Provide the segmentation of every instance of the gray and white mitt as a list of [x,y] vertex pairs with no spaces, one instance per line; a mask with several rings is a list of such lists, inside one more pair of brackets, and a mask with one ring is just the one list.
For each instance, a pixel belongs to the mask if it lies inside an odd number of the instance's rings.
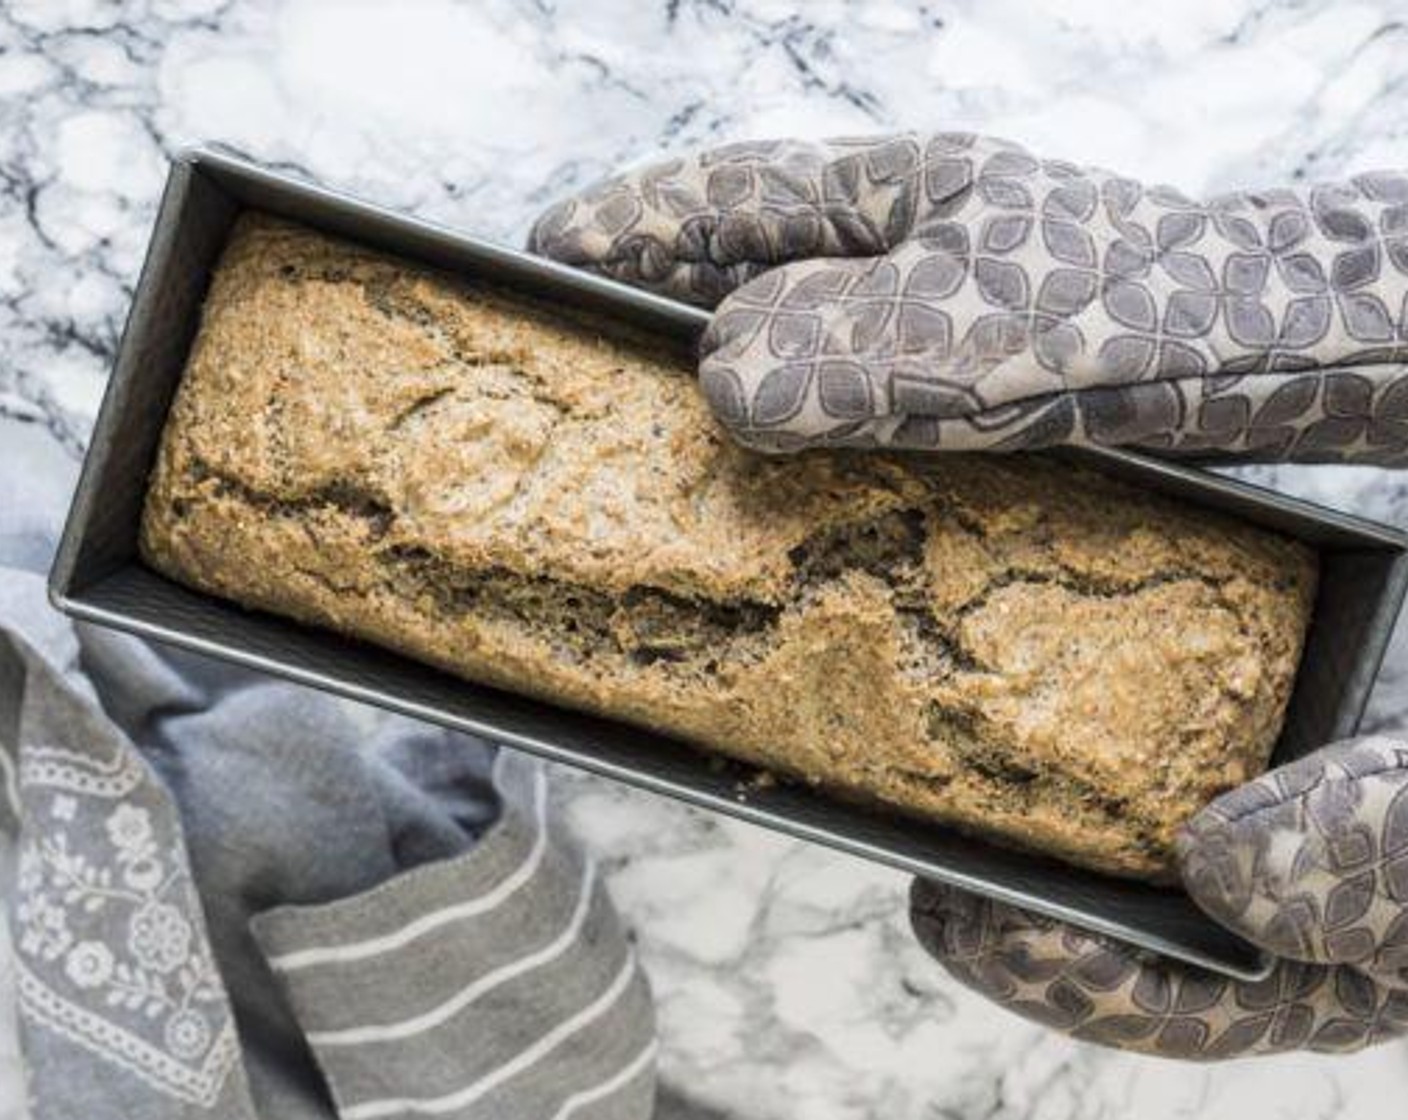
[[911,893],[911,921],[922,944],[960,981],[1019,1014],[1085,1040],[1156,1055],[1207,1060],[1305,1050],[1342,1053],[1408,1034],[1408,744],[1370,737],[1331,746],[1226,794],[1193,818],[1178,839],[1178,857],[1184,883],[1194,900],[1216,920],[1278,957],[1269,978],[1255,983],[1229,980],[1016,908],[917,879]]
[[[1408,174],[1367,173],[1344,183],[1238,193],[1199,203],[1174,190],[1035,156],[1001,140],[950,133],[817,143],[783,141],[732,145],[611,178],[543,214],[529,238],[537,253],[717,310],[702,342],[700,382],[718,418],[743,443],[766,452],[835,445],[951,450],[1024,450],[1063,444],[1129,445],[1167,454],[1408,465],[1408,299]],[[1336,744],[1225,795],[1188,822],[1178,842],[1179,867],[1190,896],[1213,917],[1278,958],[1268,979],[1234,982],[988,899],[916,880],[910,912],[918,938],[956,978],[1019,1014],[1087,1040],[1152,1054],[1207,1060],[1295,1050],[1348,1051],[1408,1033],[1408,744],[1375,737]]]
[[1408,174],[1372,172],[1340,183],[1232,193],[1200,203],[1177,190],[1033,155],[1007,142],[967,133],[820,142],[774,141],[730,145],[614,177],[553,207],[534,225],[529,246],[539,253],[718,311],[703,341],[699,380],[716,414],[740,441],[759,450],[784,451],[811,444],[1010,450],[1085,443],[1134,446],[1169,454],[1398,464],[1408,454],[1408,179]]

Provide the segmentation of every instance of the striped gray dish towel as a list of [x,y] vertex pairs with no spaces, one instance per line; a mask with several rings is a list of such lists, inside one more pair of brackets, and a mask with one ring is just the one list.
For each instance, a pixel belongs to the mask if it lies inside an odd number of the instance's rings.
[[545,777],[541,766],[505,750],[496,759],[494,783],[505,807],[501,821],[468,856],[423,867],[359,896],[316,907],[283,906],[255,917],[255,932],[331,1085],[343,1120],[435,1115],[504,1120],[603,1120],[647,1114],[655,1045],[648,991],[591,860],[574,847],[551,842]]
[[0,856],[6,911],[15,953],[21,1052],[34,1120],[277,1120],[445,1117],[470,1120],[647,1120],[654,1098],[654,1021],[647,985],[594,867],[552,818],[542,767],[513,752],[107,631],[72,625],[48,606],[42,581],[73,466],[41,429],[0,419]]

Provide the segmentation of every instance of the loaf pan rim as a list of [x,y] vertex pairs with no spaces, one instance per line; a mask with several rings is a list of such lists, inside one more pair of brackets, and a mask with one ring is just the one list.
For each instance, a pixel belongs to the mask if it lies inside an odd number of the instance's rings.
[[[117,355],[114,374],[107,387],[48,583],[50,603],[69,615],[247,665],[315,687],[452,726],[463,726],[461,717],[425,710],[411,701],[381,694],[357,684],[211,643],[131,616],[116,616],[83,599],[110,571],[80,581],[77,566],[83,534],[91,521],[110,440],[126,390],[139,372],[122,366],[130,357],[130,335],[141,323],[162,251],[162,238],[175,219],[171,211],[185,204],[192,183],[206,170],[278,184],[335,207],[446,238],[472,250],[523,263],[526,254],[476,238],[448,226],[413,217],[299,178],[261,167],[224,150],[204,144],[183,148],[175,159]],[[1408,534],[1358,516],[1331,509],[1244,480],[1204,474],[1187,463],[1171,462],[1128,451],[1090,447],[1076,453],[1117,468],[1121,463],[1173,477],[1210,495],[1234,493],[1240,501],[1273,507],[1356,536],[1366,552],[1390,554],[1388,580],[1376,601],[1375,630],[1390,625],[1408,589]],[[934,868],[906,865],[903,853],[865,850],[863,842],[839,843],[835,834],[819,837],[810,826],[782,822],[748,806],[715,803],[706,792],[667,788],[665,779],[640,771],[621,773],[621,766],[603,758],[592,763],[563,746],[538,744],[524,749],[746,820],[918,874],[939,874]],[[707,312],[538,258],[527,258],[527,268],[625,306],[650,309],[696,333],[709,321]],[[1079,924],[1185,960],[1193,959],[1185,947],[1168,943],[1160,948],[1158,935],[1141,929],[1133,937],[1127,926],[1047,900],[1040,908]],[[1216,960],[1193,960],[1226,974],[1248,979],[1264,977],[1272,964],[1264,954],[1243,968]],[[1017,894],[993,881],[968,879],[964,886],[1023,905],[1035,905],[1030,892]],[[1368,664],[1362,658],[1356,667],[1375,677],[1387,649],[1386,634]],[[1363,683],[1353,723],[1360,721],[1369,689]],[[489,729],[478,732],[499,739],[515,739],[513,732]],[[949,871],[943,875],[950,883],[963,876]],[[164,414],[151,423],[164,424]]]

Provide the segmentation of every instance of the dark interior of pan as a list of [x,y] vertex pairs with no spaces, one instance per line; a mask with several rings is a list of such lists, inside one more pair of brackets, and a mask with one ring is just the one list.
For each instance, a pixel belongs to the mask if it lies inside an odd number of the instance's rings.
[[[52,600],[71,615],[196,650],[495,740],[915,873],[958,884],[1235,976],[1262,975],[1267,964],[1256,950],[1204,917],[1183,894],[1104,877],[964,837],[952,831],[834,800],[797,785],[745,788],[738,772],[664,735],[469,684],[386,651],[236,607],[178,586],[141,565],[136,546],[141,503],[157,442],[194,333],[210,273],[236,215],[245,206],[269,211],[362,243],[599,315],[662,335],[689,357],[706,318],[703,312],[386,211],[208,150],[181,155],[173,166],[146,262],[51,578]],[[1099,469],[1310,541],[1322,552],[1322,586],[1278,755],[1283,761],[1356,729],[1408,580],[1404,538],[1394,531],[1187,468],[1124,453],[1081,453]]]

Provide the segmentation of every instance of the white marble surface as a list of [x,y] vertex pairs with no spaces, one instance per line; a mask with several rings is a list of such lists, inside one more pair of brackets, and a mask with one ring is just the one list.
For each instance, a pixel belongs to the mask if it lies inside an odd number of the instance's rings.
[[[390,204],[516,243],[545,201],[627,161],[729,137],[873,132],[888,128],[970,127],[1011,136],[1046,152],[1171,181],[1192,192],[1408,163],[1408,2],[1190,0],[1158,5],[1116,0],[783,3],[779,0],[485,0],[384,3],[7,0],[0,4],[0,411],[44,422],[77,453],[93,417],[143,250],[168,154],[187,141],[218,138],[258,158]],[[1385,1117],[1408,1098],[1408,1045],[1338,1060],[1297,1057],[1204,1069],[1123,1056],[1067,1042],[990,1008],[944,978],[907,936],[899,875],[564,771],[558,790],[580,832],[609,866],[615,896],[636,930],[659,997],[664,1037],[662,1117],[779,1120],[1094,1118]],[[1264,481],[1408,526],[1408,485],[1371,469],[1256,471]],[[1373,726],[1402,726],[1408,713],[1408,642],[1399,641],[1374,702]],[[0,1017],[0,1120],[18,1116],[13,1044]]]

